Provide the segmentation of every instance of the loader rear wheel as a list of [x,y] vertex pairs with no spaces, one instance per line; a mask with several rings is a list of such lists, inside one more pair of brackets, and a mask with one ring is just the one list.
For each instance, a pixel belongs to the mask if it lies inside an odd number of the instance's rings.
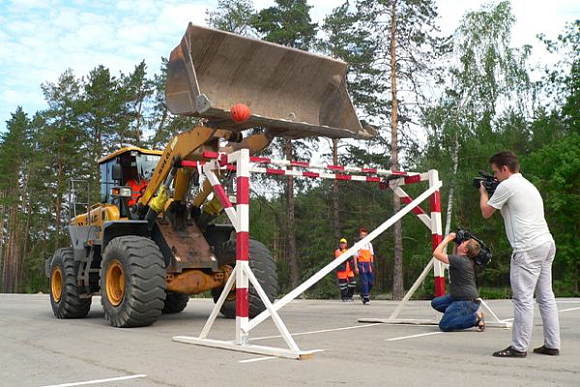
[[167,314],[174,313],[178,313],[184,310],[189,300],[189,295],[182,294],[171,292],[167,292],[162,313]]
[[50,275],[49,282],[51,291],[50,298],[52,309],[56,317],[65,319],[72,318],[81,318],[86,317],[90,309],[92,300],[90,296],[86,298],[80,298],[81,290],[77,285],[77,275],[79,263],[74,260],[73,248],[62,248],[57,250],[52,259],[50,265]]
[[[273,302],[278,293],[278,280],[276,266],[271,252],[261,243],[254,240],[249,240],[249,265],[266,294],[271,302]],[[229,240],[220,247],[216,252],[216,257],[220,266],[226,265],[235,266],[236,256],[236,245],[235,240]],[[251,284],[249,290],[249,317],[253,318],[266,309],[264,304],[254,288]],[[236,312],[236,307],[235,294],[231,293],[222,306],[220,311],[226,318],[235,318]],[[216,303],[223,288],[212,289],[212,295]]]
[[101,302],[107,319],[112,326],[119,327],[138,327],[151,325],[162,312],[166,295],[165,290],[165,274],[164,261],[158,246],[150,239],[138,236],[125,236],[111,239],[104,252],[100,270],[101,290]]

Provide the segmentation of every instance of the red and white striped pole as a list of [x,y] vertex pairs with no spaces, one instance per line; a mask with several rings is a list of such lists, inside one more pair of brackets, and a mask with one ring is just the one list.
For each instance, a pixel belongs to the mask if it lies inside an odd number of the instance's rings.
[[[236,170],[237,176],[236,182],[237,188],[236,196],[237,200],[236,205],[237,225],[235,225],[236,231],[236,319],[236,343],[246,345],[248,340],[248,334],[241,329],[247,325],[249,318],[249,304],[248,277],[246,271],[249,267],[249,196],[250,158],[248,149],[242,149],[228,157],[228,162],[236,162],[237,166]],[[230,156],[236,160],[229,160]]]
[[[432,194],[430,199],[431,209],[431,224],[433,251],[442,242],[443,238],[442,232],[441,207],[440,193],[438,189]],[[434,274],[435,296],[437,297],[445,295],[445,288],[444,267],[441,261],[434,260]],[[429,170],[429,186],[432,187],[439,181],[438,170]]]

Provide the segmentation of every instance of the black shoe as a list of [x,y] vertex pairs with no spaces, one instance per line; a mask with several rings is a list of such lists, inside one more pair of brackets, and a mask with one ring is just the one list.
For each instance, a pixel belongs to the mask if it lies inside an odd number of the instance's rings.
[[371,301],[367,298],[363,298],[362,302],[364,306],[365,305],[368,305],[370,302]]
[[527,352],[523,352],[514,350],[514,349],[510,346],[505,349],[500,351],[494,352],[493,355],[495,357],[511,357],[524,358],[527,356]]
[[558,356],[560,353],[559,349],[554,349],[548,348],[544,345],[542,346],[534,349],[533,352],[537,354],[540,354],[552,356]]

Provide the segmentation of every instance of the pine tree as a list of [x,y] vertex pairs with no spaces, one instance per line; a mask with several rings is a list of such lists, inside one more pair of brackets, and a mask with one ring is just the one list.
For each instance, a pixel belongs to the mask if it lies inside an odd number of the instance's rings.
[[31,154],[29,145],[30,127],[30,121],[23,109],[19,106],[7,122],[7,132],[3,134],[0,140],[0,193],[1,197],[0,224],[0,250],[1,274],[2,272],[0,291],[5,292],[16,292],[20,291],[23,272],[24,253],[23,248],[23,232],[26,233],[27,224],[22,222],[26,211],[27,195],[27,185],[30,178],[30,160]]
[[62,74],[56,83],[46,83],[41,86],[44,96],[49,108],[43,112],[43,117],[46,122],[46,126],[38,140],[42,152],[48,154],[46,170],[51,175],[48,183],[52,189],[53,197],[51,203],[54,203],[54,244],[56,249],[61,246],[63,216],[67,213],[68,207],[64,200],[64,195],[66,191],[69,178],[81,179],[85,176],[80,173],[85,155],[80,151],[85,137],[79,119],[79,112],[82,111],[80,103],[81,87],[79,80],[75,78],[73,72],[69,69]]
[[206,11],[207,16],[206,20],[209,26],[217,29],[242,35],[251,36],[255,35],[255,31],[252,27],[252,18],[255,13],[255,11],[252,0],[219,0],[217,8],[215,11]]
[[154,92],[154,86],[153,81],[147,78],[147,67],[145,61],[141,61],[130,74],[121,76],[121,84],[125,107],[124,112],[126,122],[126,126],[120,128],[117,141],[120,147],[128,145],[135,145],[140,146],[144,136],[143,132],[146,128],[146,122],[149,104],[149,100]]
[[[436,60],[447,48],[445,42],[437,36],[438,29],[435,23],[437,12],[433,0],[412,1],[408,0],[360,0],[355,3],[357,9],[355,34],[365,38],[374,49],[374,55],[367,65],[373,69],[364,76],[368,89],[364,109],[371,124],[378,127],[380,135],[375,147],[389,146],[390,164],[392,170],[400,170],[400,149],[404,146],[408,148],[416,146],[410,132],[410,124],[414,123],[419,112],[417,108],[427,102],[425,85],[437,82],[438,69]],[[394,250],[393,299],[401,299],[403,295],[403,254],[401,222],[394,224]],[[400,211],[400,202],[397,196],[393,196],[393,212]],[[390,139],[386,136],[390,131]],[[399,131],[400,127],[406,131]]]

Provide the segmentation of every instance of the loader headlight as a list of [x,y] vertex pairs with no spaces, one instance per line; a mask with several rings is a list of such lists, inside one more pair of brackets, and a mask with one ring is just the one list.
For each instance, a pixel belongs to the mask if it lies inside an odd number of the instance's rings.
[[132,192],[131,188],[127,187],[114,187],[112,190],[112,195],[115,197],[130,197],[132,196]]

